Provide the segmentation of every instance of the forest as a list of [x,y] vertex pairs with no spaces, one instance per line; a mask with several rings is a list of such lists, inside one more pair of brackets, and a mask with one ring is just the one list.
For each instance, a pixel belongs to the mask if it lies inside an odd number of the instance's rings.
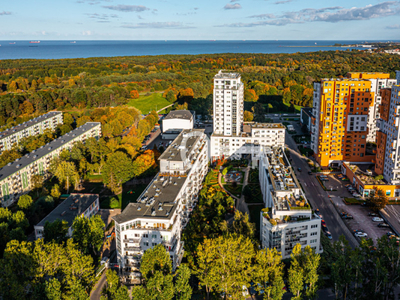
[[387,72],[394,78],[396,70],[400,69],[400,56],[378,53],[370,53],[362,51],[321,51],[310,53],[278,54],[232,54],[198,55],[176,55],[125,57],[46,60],[0,60],[0,126],[10,123],[31,114],[41,114],[54,109],[67,111],[75,109],[85,109],[124,105],[144,93],[159,92],[170,102],[188,103],[190,109],[196,110],[198,114],[211,113],[212,101],[204,101],[212,92],[212,78],[221,68],[242,73],[242,79],[245,85],[245,101],[250,103],[259,102],[271,112],[284,110],[291,106],[312,106],[313,82],[326,77],[343,77],[348,71]]

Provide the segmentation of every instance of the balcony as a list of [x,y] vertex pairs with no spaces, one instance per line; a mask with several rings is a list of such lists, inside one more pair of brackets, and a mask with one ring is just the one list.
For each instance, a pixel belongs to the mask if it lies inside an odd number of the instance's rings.
[[126,243],[134,243],[139,244],[140,242],[140,240],[138,239],[124,239],[123,242]]

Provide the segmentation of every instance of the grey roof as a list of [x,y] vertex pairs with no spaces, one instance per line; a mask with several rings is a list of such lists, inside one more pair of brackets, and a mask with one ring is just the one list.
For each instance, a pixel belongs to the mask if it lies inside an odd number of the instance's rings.
[[189,134],[198,132],[200,133],[204,133],[205,129],[184,129],[179,135],[163,153],[160,157],[159,160],[178,161],[182,161],[182,153],[184,157],[189,157],[189,156],[193,150],[193,146],[197,141],[200,137],[200,135],[191,135]]
[[157,174],[153,180],[138,199],[138,203],[131,203],[125,208],[121,214],[113,217],[114,220],[118,223],[122,223],[139,218],[156,219],[154,218],[170,219],[177,207],[177,202],[174,202],[185,181],[188,177],[184,176],[170,176]]
[[99,198],[99,194],[69,194],[71,195],[60,204],[49,214],[35,226],[44,226],[47,221],[52,222],[58,219],[67,221],[69,227],[72,226],[73,220],[74,222],[75,217],[85,212],[90,205],[97,199]]
[[6,178],[16,172],[31,164],[37,160],[45,156],[51,152],[71,141],[77,137],[92,129],[95,125],[96,126],[102,123],[96,122],[87,122],[87,123],[54,140],[42,147],[29,153],[13,162],[8,164],[0,169],[0,181]]
[[40,116],[25,122],[17,125],[11,128],[4,131],[0,132],[0,139],[2,139],[13,134],[14,134],[27,128],[33,126],[38,123],[42,122],[47,119],[51,118],[59,114],[62,114],[62,112],[56,111],[52,111]]
[[232,79],[239,78],[241,76],[240,73],[226,71],[224,70],[220,70],[214,77],[214,78],[219,79]]
[[164,119],[164,120],[171,119],[184,119],[191,120],[193,117],[192,113],[188,110],[176,110],[168,113],[168,114]]

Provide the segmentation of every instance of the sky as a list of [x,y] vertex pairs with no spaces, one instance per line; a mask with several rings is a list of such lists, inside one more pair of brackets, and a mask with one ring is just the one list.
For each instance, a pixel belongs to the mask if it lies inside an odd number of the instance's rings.
[[0,9],[0,40],[244,40],[400,40],[400,1],[346,0],[329,1],[289,0],[137,0],[14,0],[1,2]]

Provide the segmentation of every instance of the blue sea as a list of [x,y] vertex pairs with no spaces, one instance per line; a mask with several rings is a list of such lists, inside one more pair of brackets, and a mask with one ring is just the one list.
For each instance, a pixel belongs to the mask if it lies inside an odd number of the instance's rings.
[[350,48],[340,47],[325,47],[336,43],[343,44],[358,44],[367,42],[365,41],[317,41],[280,40],[273,41],[263,40],[257,41],[251,40],[237,41],[239,40],[195,41],[169,40],[143,41],[89,41],[85,40],[69,41],[46,41],[35,44],[29,43],[29,41],[0,41],[0,59],[51,59],[74,58],[103,57],[126,56],[160,55],[169,54],[205,54],[228,53],[289,53],[340,50],[345,50]]

